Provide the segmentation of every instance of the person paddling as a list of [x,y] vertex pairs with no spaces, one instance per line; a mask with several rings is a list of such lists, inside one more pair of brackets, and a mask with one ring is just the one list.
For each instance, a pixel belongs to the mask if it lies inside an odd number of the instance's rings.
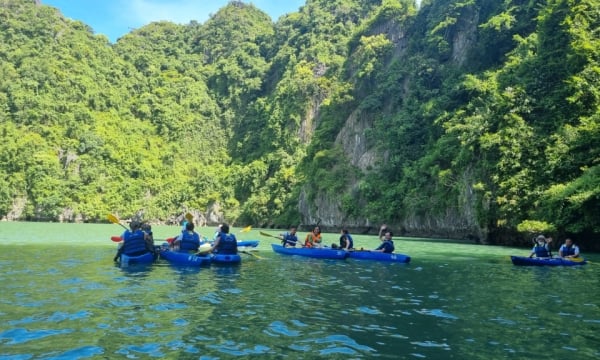
[[298,243],[298,238],[296,234],[297,228],[293,226],[292,226],[288,232],[282,233],[278,236],[282,241],[282,245],[285,247],[295,247]]

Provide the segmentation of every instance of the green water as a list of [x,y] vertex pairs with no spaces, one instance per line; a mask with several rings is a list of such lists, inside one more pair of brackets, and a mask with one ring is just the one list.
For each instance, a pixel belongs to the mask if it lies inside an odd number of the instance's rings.
[[[396,239],[397,252],[413,256],[411,264],[389,264],[355,260],[329,261],[283,256],[270,251],[271,238],[261,237],[256,229],[248,233],[237,233],[239,239],[261,239],[257,254],[261,259],[246,255],[240,267],[177,268],[161,262],[148,267],[121,269],[112,264],[115,246],[109,239],[123,230],[116,225],[15,223],[0,223],[0,352],[0,359],[52,359],[117,358],[222,359],[250,356],[275,359],[352,358],[421,359],[594,359],[600,357],[600,318],[598,280],[600,273],[600,255],[585,254],[593,263],[580,267],[534,268],[512,266],[508,254],[527,254],[528,250],[413,239]],[[375,237],[355,236],[356,245],[371,249],[379,243]],[[177,235],[179,227],[154,228],[155,238]],[[335,242],[339,234],[325,234],[325,243]],[[213,229],[199,229],[203,235],[209,236]]]

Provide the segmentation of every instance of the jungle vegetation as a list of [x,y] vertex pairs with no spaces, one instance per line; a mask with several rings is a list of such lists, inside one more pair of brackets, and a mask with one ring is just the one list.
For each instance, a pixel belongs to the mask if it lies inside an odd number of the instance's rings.
[[[0,217],[15,220],[104,222],[109,212],[126,217],[141,212],[146,219],[167,222],[188,210],[236,223],[263,226],[287,226],[308,221],[297,200],[302,192],[310,202],[327,196],[338,203],[343,222],[361,226],[366,218],[405,225],[441,218],[438,228],[463,221],[455,235],[480,231],[491,243],[528,242],[528,234],[541,231],[574,236],[589,242],[600,233],[600,0],[422,0],[418,4],[411,0],[310,0],[298,11],[274,20],[252,4],[233,0],[203,23],[180,25],[167,22],[152,23],[126,34],[114,44],[84,23],[64,18],[56,8],[21,0],[0,0]],[[340,136],[350,118],[361,119],[366,148],[375,154],[372,161],[355,162]]]

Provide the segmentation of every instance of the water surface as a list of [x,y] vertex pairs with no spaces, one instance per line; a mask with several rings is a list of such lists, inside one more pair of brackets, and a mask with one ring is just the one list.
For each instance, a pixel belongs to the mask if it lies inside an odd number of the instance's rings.
[[[120,230],[106,225],[71,225],[47,224],[44,231],[31,231],[27,239],[15,243],[16,234],[8,234],[14,225],[0,224],[1,249],[0,256],[0,359],[170,358],[185,359],[224,359],[253,355],[271,359],[356,358],[422,359],[532,359],[542,357],[556,359],[591,359],[600,357],[600,318],[598,281],[600,266],[597,261],[583,267],[547,268],[514,267],[509,261],[507,253],[527,253],[527,250],[403,239],[397,242],[397,248],[413,257],[411,264],[388,264],[356,260],[326,261],[279,255],[269,251],[269,239],[262,238],[258,253],[262,259],[246,256],[240,267],[176,268],[164,263],[123,269],[113,265],[114,245],[108,239]],[[358,242],[367,246],[375,245],[376,239],[358,236]],[[178,228],[159,229],[169,235]],[[41,224],[26,225],[40,230]],[[76,234],[78,241],[66,234]]]

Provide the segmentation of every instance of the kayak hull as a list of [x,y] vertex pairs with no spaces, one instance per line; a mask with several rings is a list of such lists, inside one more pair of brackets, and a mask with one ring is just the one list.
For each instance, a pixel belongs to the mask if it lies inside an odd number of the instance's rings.
[[299,248],[285,247],[281,245],[276,244],[272,244],[272,248],[274,252],[281,254],[288,255],[295,255],[323,259],[345,259],[348,255],[347,251],[341,250],[337,250],[329,248]]
[[242,241],[238,241],[237,244],[238,247],[250,248],[254,248],[258,246],[259,242],[258,240],[244,240]]
[[211,256],[211,260],[213,264],[226,265],[231,265],[240,264],[241,262],[241,256],[238,254],[214,254]]
[[195,266],[197,267],[210,265],[211,261],[211,256],[200,256],[193,254],[182,252],[177,252],[169,250],[162,250],[159,254],[160,258],[165,260],[169,262],[170,264],[180,266]]
[[575,266],[584,265],[588,262],[584,259],[581,261],[573,261],[565,259],[559,258],[532,258],[520,256],[511,256],[511,260],[514,265],[521,266]]
[[353,259],[362,260],[367,260],[388,262],[409,263],[411,259],[411,257],[405,254],[389,253],[366,251],[354,250],[356,251],[350,251],[348,257]]
[[155,259],[155,255],[153,253],[149,252],[141,255],[134,256],[130,256],[125,254],[121,254],[120,258],[120,262],[121,266],[125,266],[139,264],[148,264],[153,263]]

